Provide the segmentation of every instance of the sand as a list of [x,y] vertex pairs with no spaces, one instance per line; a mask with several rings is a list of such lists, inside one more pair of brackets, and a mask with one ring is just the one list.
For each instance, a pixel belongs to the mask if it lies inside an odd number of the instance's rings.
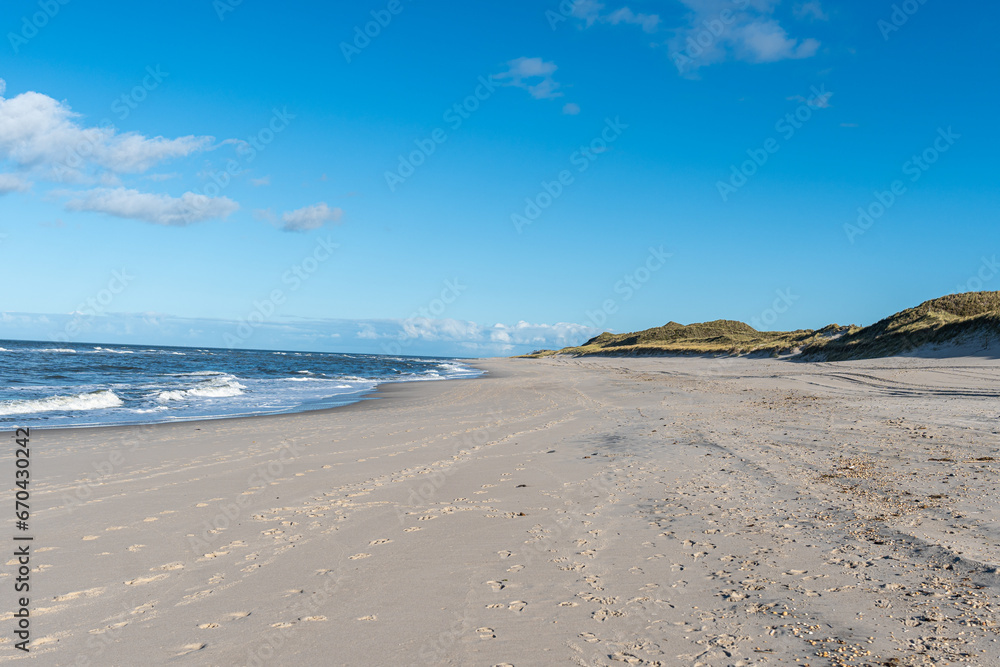
[[[772,665],[998,664],[1000,415],[1000,362],[995,359],[898,359],[830,364],[734,359],[592,359],[483,360],[487,378],[391,385],[360,405],[311,413],[142,427],[33,432],[31,653],[15,651],[11,613],[4,615],[2,658],[48,665]],[[3,569],[4,609],[13,607],[15,559]],[[13,480],[13,454],[3,472]]]

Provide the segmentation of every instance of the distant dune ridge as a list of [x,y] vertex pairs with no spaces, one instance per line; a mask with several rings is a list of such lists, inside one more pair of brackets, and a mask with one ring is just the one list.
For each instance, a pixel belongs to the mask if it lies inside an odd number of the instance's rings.
[[834,361],[884,357],[906,354],[945,356],[952,354],[983,354],[1000,357],[1000,291],[954,294],[931,300],[893,315],[867,327],[830,325],[818,330],[800,330],[788,332],[762,332],[740,321],[722,320],[686,325],[670,322],[663,326],[626,334],[602,333],[580,346],[557,350],[540,350],[524,356],[539,357],[555,355],[670,355],[679,354],[739,356],[743,355],[794,356],[805,359]]

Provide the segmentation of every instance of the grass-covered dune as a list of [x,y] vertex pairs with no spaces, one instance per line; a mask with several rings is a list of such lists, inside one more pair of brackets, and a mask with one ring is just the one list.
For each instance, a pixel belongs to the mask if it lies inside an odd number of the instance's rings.
[[867,327],[830,325],[818,330],[800,330],[788,332],[761,332],[742,322],[722,320],[686,325],[670,322],[665,325],[637,332],[621,334],[603,333],[578,346],[557,350],[540,350],[525,356],[534,358],[555,355],[662,355],[681,354],[704,355],[801,355],[808,358],[839,360],[892,356],[927,345],[955,343],[979,337],[1000,338],[1000,292],[973,292],[945,296],[895,314]]

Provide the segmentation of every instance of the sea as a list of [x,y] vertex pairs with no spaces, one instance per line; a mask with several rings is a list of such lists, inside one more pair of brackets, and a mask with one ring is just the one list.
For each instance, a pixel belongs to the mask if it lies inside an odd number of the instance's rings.
[[82,427],[127,424],[142,424],[298,412],[341,406],[362,400],[383,383],[429,381],[477,377],[483,373],[457,359],[315,352],[273,351],[123,345],[74,344],[0,340],[0,429]]

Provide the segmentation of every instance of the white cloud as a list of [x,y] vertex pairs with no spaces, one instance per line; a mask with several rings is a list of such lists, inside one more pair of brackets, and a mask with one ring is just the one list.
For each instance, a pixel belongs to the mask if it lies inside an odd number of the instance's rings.
[[507,62],[508,70],[495,75],[494,78],[502,80],[509,79],[508,85],[526,89],[535,99],[554,99],[564,95],[557,89],[561,86],[552,77],[553,73],[558,69],[554,62],[547,62],[540,58],[533,58],[521,57]]
[[250,179],[251,184],[255,187],[267,186],[271,185],[271,177],[272,176],[268,175],[263,177]]
[[655,32],[659,24],[660,20],[659,16],[641,13],[636,14],[629,7],[623,7],[600,19],[612,25],[617,25],[621,23],[639,25],[645,32],[650,33]]
[[567,115],[577,115],[582,111],[579,105],[575,103],[567,103],[563,108],[563,113]]
[[798,38],[790,36],[786,30],[772,15],[779,0],[746,0],[745,8],[737,8],[728,0],[680,0],[690,9],[686,24],[676,29],[674,37],[668,42],[671,59],[682,75],[693,75],[702,67],[731,60],[736,60],[753,63],[767,63],[790,59],[812,58],[818,51],[821,42],[813,38]]
[[832,107],[830,100],[834,93],[825,90],[825,85],[818,88],[814,86],[812,90],[812,96],[808,97],[797,95],[786,98],[790,101],[795,101],[800,102],[814,108],[819,108],[823,109]]
[[795,16],[800,19],[808,19],[825,21],[829,18],[822,8],[821,3],[817,0],[809,0],[811,1],[800,3],[794,7],[794,12]]
[[135,132],[119,133],[113,126],[85,127],[79,121],[79,116],[64,103],[43,94],[29,91],[10,98],[0,97],[0,160],[10,161],[20,170],[39,170],[50,179],[64,181],[82,180],[83,176],[100,170],[117,174],[145,172],[157,164],[175,158],[187,156],[210,147],[215,139],[207,136],[188,136],[172,139],[161,137],[148,138]]
[[475,322],[449,319],[409,318],[404,320],[392,320],[384,322],[384,331],[378,334],[373,330],[366,332],[370,338],[390,338],[400,340],[414,340],[461,343],[467,346],[489,346],[497,342],[505,346],[524,345],[540,347],[563,347],[578,344],[603,331],[589,326],[574,323],[536,324],[520,321],[512,326],[498,323],[486,327]]
[[734,46],[738,58],[756,63],[773,62],[781,60],[806,58],[815,55],[821,43],[812,38],[801,40],[790,38],[784,28],[775,20],[757,20],[738,28],[734,34],[736,38]]
[[121,188],[100,188],[79,193],[65,205],[68,210],[98,212],[118,217],[171,226],[180,226],[212,219],[225,219],[239,208],[237,203],[225,197],[209,197],[204,195],[188,192],[177,198],[162,194],[142,193],[136,190]]
[[338,222],[344,213],[340,208],[330,208],[324,201],[315,205],[289,212],[285,212],[282,216],[282,229],[286,231],[304,231],[316,229],[329,222]]
[[31,183],[22,177],[16,174],[0,173],[0,195],[7,194],[13,192],[22,192],[26,191],[31,187]]
[[626,24],[638,25],[647,33],[655,32],[660,23],[660,17],[654,14],[634,13],[629,7],[625,6],[608,13],[603,13],[605,5],[594,0],[578,0],[572,5],[571,15],[582,21],[586,27],[590,27],[597,23],[605,23],[613,25]]
[[[580,344],[602,331],[575,323],[539,324],[520,322],[512,325],[496,324],[489,326],[458,320],[352,320],[285,318],[276,317],[255,328],[252,337],[243,342],[245,346],[261,349],[304,350],[450,356],[458,354],[484,356],[522,353],[541,348],[551,349]],[[110,343],[167,344],[226,347],[226,335],[232,336],[241,322],[235,320],[177,317],[160,313],[109,313],[99,316],[75,314],[50,315],[0,312],[0,337],[40,340],[51,340],[69,330],[67,326],[72,321],[78,334],[73,340],[98,340]]]
[[359,330],[355,333],[356,337],[360,339],[371,340],[377,339],[378,335],[374,327],[370,324],[366,323],[361,323]]

